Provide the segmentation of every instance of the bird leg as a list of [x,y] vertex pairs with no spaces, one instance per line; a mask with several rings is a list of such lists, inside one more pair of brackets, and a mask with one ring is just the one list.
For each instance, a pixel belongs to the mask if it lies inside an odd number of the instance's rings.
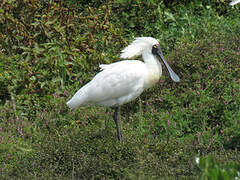
[[118,105],[115,109],[114,116],[114,118],[113,116],[116,125],[118,138],[120,142],[122,139],[122,135],[120,130],[119,121],[118,122],[119,118],[119,109]]

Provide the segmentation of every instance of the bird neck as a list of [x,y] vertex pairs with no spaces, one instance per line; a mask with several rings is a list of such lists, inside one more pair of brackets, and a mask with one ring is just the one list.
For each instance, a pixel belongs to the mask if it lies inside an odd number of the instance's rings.
[[145,63],[145,64],[147,67],[148,68],[152,70],[158,71],[158,72],[160,75],[161,77],[162,71],[162,67],[159,61],[156,56],[151,53],[143,53],[142,56],[143,60]]
[[151,53],[144,53],[142,54],[143,60],[148,70],[148,74],[147,78],[145,82],[147,88],[151,87],[152,86],[159,81],[159,79],[162,74],[162,67],[159,61],[156,56],[155,56]]

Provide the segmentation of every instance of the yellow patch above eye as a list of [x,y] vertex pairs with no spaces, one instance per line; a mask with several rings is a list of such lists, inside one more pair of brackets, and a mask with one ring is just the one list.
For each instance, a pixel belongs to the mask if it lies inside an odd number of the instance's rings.
[[157,48],[157,46],[155,45],[152,47]]

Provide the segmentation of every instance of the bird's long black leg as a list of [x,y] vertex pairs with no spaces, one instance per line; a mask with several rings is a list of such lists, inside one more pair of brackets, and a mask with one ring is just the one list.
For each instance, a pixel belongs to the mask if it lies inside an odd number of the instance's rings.
[[116,107],[115,109],[114,116],[114,120],[116,125],[117,131],[117,133],[119,141],[122,141],[122,135],[120,130],[119,121],[119,107]]

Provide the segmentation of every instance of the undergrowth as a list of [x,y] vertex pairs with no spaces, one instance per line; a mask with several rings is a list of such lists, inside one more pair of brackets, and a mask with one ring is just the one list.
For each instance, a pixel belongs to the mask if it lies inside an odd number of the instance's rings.
[[[217,177],[228,179],[239,177],[240,143],[240,71],[239,67],[240,41],[239,7],[230,7],[227,2],[217,1],[181,1],[134,1],[126,0],[94,2],[56,1],[15,1],[3,0],[1,4],[0,17],[0,137],[0,179],[53,179],[96,179],[159,179],[163,178],[213,179]],[[117,142],[115,125],[112,119],[112,110],[99,107],[84,107],[74,111],[68,110],[65,103],[77,90],[91,79],[99,71],[98,64],[119,61],[119,51],[137,36],[151,36],[158,39],[168,61],[181,79],[180,83],[173,83],[164,69],[160,82],[153,88],[146,91],[135,101],[121,107],[121,127],[124,139],[122,143]],[[200,163],[196,163],[196,158],[200,158]]]

